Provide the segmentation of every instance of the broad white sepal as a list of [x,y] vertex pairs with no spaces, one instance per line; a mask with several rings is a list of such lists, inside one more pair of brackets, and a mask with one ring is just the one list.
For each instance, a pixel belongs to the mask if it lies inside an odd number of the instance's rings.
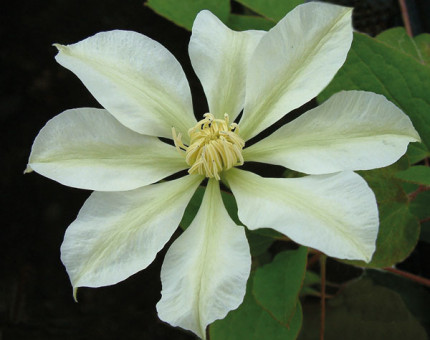
[[132,31],[115,30],[100,33],[74,44],[65,46],[55,44],[59,51],[56,57],[57,62],[77,75],[98,102],[113,115],[124,125],[137,132],[152,136],[171,138],[171,127],[174,126],[183,133],[196,122],[194,117],[190,91],[188,82],[181,66],[174,56],[162,45],[146,36]]
[[274,123],[290,111],[301,106],[319,94],[331,80],[339,69],[344,63],[352,41],[352,26],[351,19],[352,9],[318,2],[312,2],[298,6],[286,15],[278,24],[262,37],[251,58],[248,66],[246,84],[246,94],[244,111],[240,124],[242,137],[246,141]]
[[420,138],[407,115],[383,96],[371,92],[357,91],[343,91],[335,94],[321,105],[305,113],[298,118],[280,128],[271,135],[251,146],[243,151],[245,161],[254,161],[280,165],[301,172],[311,174],[323,174],[349,170],[367,170],[387,166],[398,160],[406,151],[409,142],[418,142]]
[[201,82],[205,92],[209,107],[209,110],[216,118],[221,119],[225,113],[229,114],[232,121],[238,116],[244,105],[245,95],[245,85],[247,73],[247,66],[254,50],[261,38],[267,32],[261,31],[248,31],[238,32],[231,30],[220,21],[217,17],[207,10],[203,10],[197,16],[194,22],[189,47],[189,54],[193,67]]
[[162,291],[162,297],[157,306],[158,316],[163,320],[174,326],[178,326],[192,331],[201,338],[206,339],[206,326],[218,319],[224,318],[229,311],[235,309],[242,303],[246,290],[246,283],[251,269],[251,256],[244,228],[235,224],[231,219],[224,207],[222,200],[218,181],[210,179],[200,208],[193,222],[172,245],[166,255],[161,271]]
[[345,259],[354,259],[369,262],[374,252],[379,225],[378,212],[375,196],[365,181],[358,175],[352,172],[343,172],[334,174],[309,176],[298,178],[264,178],[252,173],[237,169],[231,169],[225,176],[237,201],[239,218],[249,229],[270,228],[277,230],[298,243],[321,251],[330,256]]
[[139,134],[123,126],[106,110],[91,108],[81,108],[66,111],[51,119],[39,133],[33,144],[29,160],[29,168],[47,177],[69,186],[84,189],[100,191],[119,191],[135,189],[158,181],[186,168],[187,164],[171,145],[161,142],[158,138]]
[[155,184],[131,191],[115,192],[94,192],[85,203],[76,219],[67,229],[61,249],[61,258],[66,268],[74,288],[85,286],[90,287],[97,287],[115,284],[144,269],[153,261],[156,255],[168,241],[180,222],[187,205],[203,177],[194,175],[163,183]]

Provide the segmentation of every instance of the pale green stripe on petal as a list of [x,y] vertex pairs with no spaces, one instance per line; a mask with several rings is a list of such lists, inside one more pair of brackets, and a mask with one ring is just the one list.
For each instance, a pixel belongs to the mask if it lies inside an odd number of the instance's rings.
[[318,2],[311,2],[297,7],[286,15],[283,19],[262,38],[251,59],[248,68],[248,77],[246,83],[246,95],[244,112],[240,125],[241,135],[246,141],[271,125],[292,110],[299,107],[318,95],[334,76],[345,60],[352,41],[352,30],[351,17],[352,9]]
[[243,151],[244,161],[254,161],[280,165],[301,172],[312,174],[318,174],[331,173],[346,170],[365,170],[387,166],[398,160],[406,151],[409,142],[415,142],[420,140],[408,116],[383,96],[374,93],[361,91],[349,91],[335,94],[320,106],[307,112],[298,118],[279,129],[271,135],[248,148]]
[[69,186],[98,191],[116,191],[133,189],[153,183],[188,167],[183,158],[174,147],[162,142],[158,138],[139,134],[123,126],[105,110],[89,108],[81,108],[66,111],[50,120],[39,133],[34,142],[29,160],[29,168],[47,177]]
[[180,64],[170,52],[159,43],[137,32],[115,30],[117,31],[102,32],[77,43],[68,46],[56,45],[59,50],[56,59],[60,64],[75,73],[101,105],[117,118],[124,125],[137,132],[153,136],[172,138],[171,130],[173,126],[185,136],[188,129],[195,124],[190,91],[186,77]]
[[194,220],[181,236],[173,243],[166,255],[161,271],[162,289],[162,297],[157,306],[158,316],[163,320],[174,326],[178,326],[192,331],[201,338],[206,339],[206,326],[217,319],[223,319],[229,311],[237,308],[242,302],[246,289],[246,282],[250,273],[251,261],[249,248],[243,227],[236,225],[231,219],[223,205],[218,182],[214,179],[210,179],[200,208]]
[[236,32],[231,30],[227,27],[215,16],[211,12],[204,10],[199,13],[196,18],[193,25],[192,34],[189,46],[189,53],[193,67],[203,86],[208,102],[210,112],[217,118],[222,118],[225,113],[229,114],[231,122],[234,120],[243,108],[245,96],[245,82],[248,62],[256,46],[265,32],[261,31],[254,31]]
[[277,230],[298,243],[321,251],[330,256],[345,259],[355,259],[369,262],[375,250],[375,244],[379,226],[377,205],[374,194],[365,181],[358,175],[352,172],[344,172],[328,175],[318,175],[299,178],[264,178],[246,171],[235,169],[231,169],[224,175],[227,180],[238,204],[238,214],[240,219],[249,229],[270,228]]
[[61,258],[67,270],[73,287],[97,287],[115,284],[125,279],[148,266],[174,233],[183,215],[185,208],[203,178],[199,176],[186,176],[179,179],[152,185],[130,191],[118,192],[94,192],[85,203],[76,219],[67,229],[61,249]]

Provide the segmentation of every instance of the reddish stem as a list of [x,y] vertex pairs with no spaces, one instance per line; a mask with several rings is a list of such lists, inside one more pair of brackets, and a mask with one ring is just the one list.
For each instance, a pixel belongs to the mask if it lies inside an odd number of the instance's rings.
[[321,255],[322,254],[318,253],[313,255],[308,259],[307,266],[307,268],[311,268],[314,264],[318,262]]
[[408,12],[405,0],[399,0],[399,4],[401,8],[402,17],[407,34],[411,37],[413,37],[412,29],[411,26]]
[[322,254],[321,253],[320,260],[320,264],[321,286],[321,311],[320,336],[320,340],[324,340],[325,326],[325,304],[326,294],[325,290],[326,286],[326,255]]
[[414,200],[419,193],[430,190],[430,187],[424,186],[425,185],[420,185],[417,189],[417,190],[413,192],[408,195],[410,201]]
[[426,222],[430,221],[430,217],[426,217],[428,218],[425,218],[419,221],[421,224]]
[[385,270],[406,278],[413,281],[421,284],[430,287],[430,279],[428,279],[400,270],[395,268],[389,267],[385,267],[387,268],[382,268]]

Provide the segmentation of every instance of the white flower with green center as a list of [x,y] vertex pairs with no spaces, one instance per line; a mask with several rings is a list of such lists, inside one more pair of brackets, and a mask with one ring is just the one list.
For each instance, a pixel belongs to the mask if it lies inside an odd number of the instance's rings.
[[[233,32],[208,11],[200,11],[194,23],[189,49],[192,65],[202,83],[210,109],[198,123],[193,113],[190,90],[184,72],[175,58],[160,44],[141,34],[125,31],[102,32],[70,46],[58,46],[57,62],[76,74],[105,109],[80,108],[66,111],[49,121],[36,138],[30,156],[28,168],[66,185],[95,191],[85,203],[77,218],[67,230],[60,254],[75,290],[80,286],[96,287],[114,284],[147,267],[174,233],[193,194],[203,179],[209,178],[201,206],[193,222],[168,250],[161,272],[162,297],[157,306],[159,317],[170,324],[190,330],[204,339],[206,326],[240,306],[252,264],[244,227],[234,224],[222,203],[219,184],[220,179],[230,188],[236,199],[240,221],[250,229],[273,228],[299,243],[319,250],[334,258],[370,260],[374,251],[378,227],[378,212],[374,194],[363,179],[352,171],[377,168],[392,164],[404,154],[409,143],[420,139],[407,116],[381,95],[357,91],[341,92],[250,147],[245,143],[288,113],[312,99],[327,85],[344,62],[352,41],[351,9],[320,3],[309,3],[296,8],[268,32],[256,31]],[[309,174],[301,178],[264,178],[239,168],[248,161],[274,164]],[[177,180],[159,181],[186,168],[189,174]],[[172,145],[162,142],[157,137],[172,138]],[[234,122],[243,110],[240,122]]]

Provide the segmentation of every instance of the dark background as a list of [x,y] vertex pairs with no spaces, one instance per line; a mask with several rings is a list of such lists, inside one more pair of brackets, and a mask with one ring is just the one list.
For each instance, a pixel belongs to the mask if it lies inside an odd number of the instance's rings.
[[[73,74],[56,63],[54,59],[56,50],[51,43],[71,44],[101,31],[116,29],[134,30],[151,37],[169,49],[182,64],[190,82],[194,100],[195,112],[200,115],[207,110],[202,90],[191,68],[187,53],[189,33],[155,14],[139,0],[114,1],[109,0],[76,1],[72,0],[47,0],[43,1],[11,1],[2,6],[0,17],[0,65],[1,69],[0,92],[1,146],[5,148],[1,153],[2,217],[2,231],[0,241],[0,340],[40,339],[195,339],[192,335],[164,324],[157,318],[155,306],[160,297],[161,287],[159,273],[165,251],[161,252],[154,263],[145,270],[114,286],[95,289],[79,289],[79,303],[73,302],[71,285],[60,259],[60,247],[65,229],[74,219],[90,192],[66,187],[36,174],[23,175],[34,138],[48,120],[66,109],[82,107],[100,107],[87,90]],[[355,26],[360,30],[374,34],[389,27],[402,25],[397,1],[376,0],[372,1],[337,1],[344,4],[358,4],[362,7],[357,10]],[[416,31],[429,31],[426,13],[418,11],[414,22]],[[428,1],[417,1],[418,5],[425,7]]]

